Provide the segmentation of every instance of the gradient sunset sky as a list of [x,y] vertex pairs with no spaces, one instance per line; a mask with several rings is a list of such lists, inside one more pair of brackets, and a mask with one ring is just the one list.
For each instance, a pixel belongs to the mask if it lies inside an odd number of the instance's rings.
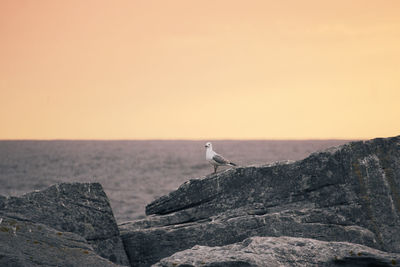
[[66,1],[42,0],[0,0],[0,139],[302,139],[349,138],[360,139],[400,135],[400,1],[337,0],[333,1],[249,1],[219,0],[208,1],[142,0],[123,1],[85,0]]

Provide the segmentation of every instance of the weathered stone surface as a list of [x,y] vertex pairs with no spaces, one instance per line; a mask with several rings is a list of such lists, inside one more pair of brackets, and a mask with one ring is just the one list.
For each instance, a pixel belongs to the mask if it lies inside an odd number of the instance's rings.
[[12,266],[16,267],[25,266],[92,266],[107,267],[120,266],[98,255],[84,238],[76,234],[68,232],[61,232],[46,225],[0,215],[0,266]]
[[73,184],[62,183],[50,187],[44,190],[26,194],[20,197],[0,198],[0,217],[5,216],[34,223],[40,223],[60,231],[76,233],[86,239],[97,254],[113,262],[124,265],[130,265],[126,255],[112,211],[107,197],[103,190],[101,185],[97,183],[71,183]]
[[354,142],[313,154],[301,161],[269,164],[262,166],[242,167],[211,175],[201,179],[188,181],[175,191],[155,201],[147,206],[146,213],[151,216],[143,220],[127,223],[120,226],[121,234],[132,266],[148,266],[176,252],[190,248],[196,245],[221,246],[238,242],[253,236],[280,236],[303,237],[326,241],[337,241],[355,243],[390,252],[400,252],[400,137],[378,139],[362,142]]
[[178,252],[154,265],[154,267],[213,267],[260,266],[326,266],[398,266],[400,263],[400,254],[382,252],[362,245],[344,242],[328,242],[305,238],[285,237],[252,237],[241,242],[220,247],[196,246],[190,249]]

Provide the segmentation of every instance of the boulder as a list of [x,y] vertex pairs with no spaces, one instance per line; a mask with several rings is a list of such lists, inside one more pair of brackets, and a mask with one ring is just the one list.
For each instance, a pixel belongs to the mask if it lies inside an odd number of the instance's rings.
[[175,191],[152,202],[146,207],[147,219],[120,224],[121,235],[132,266],[148,266],[179,251],[191,248],[196,245],[207,246],[222,246],[239,242],[253,236],[270,237],[286,236],[308,238],[330,242],[345,242],[359,244],[384,251],[400,253],[400,136],[384,139],[380,138],[367,141],[354,142],[313,154],[302,160],[294,162],[281,162],[259,166],[240,167],[186,182]]
[[246,266],[250,267],[263,266],[291,266],[295,267],[312,266],[318,267],[351,266],[395,266],[400,264],[400,254],[388,253],[357,244],[344,242],[329,242],[306,238],[284,237],[252,237],[241,242],[220,247],[196,246],[190,249],[178,252],[169,257],[163,259],[158,263],[152,266],[157,267],[229,267]]
[[130,265],[126,255],[116,222],[107,197],[99,183],[62,183],[50,187],[44,190],[36,192],[32,192],[19,197],[0,198],[0,217],[6,217],[13,218],[17,220],[26,221],[33,223],[39,223],[50,227],[58,231],[74,233],[84,238],[97,254],[115,263],[123,265]]
[[78,235],[70,232],[61,232],[46,225],[25,220],[1,215],[0,218],[0,266],[8,266],[12,267],[27,266],[86,266],[113,267],[120,266],[96,254],[92,247],[85,239]]

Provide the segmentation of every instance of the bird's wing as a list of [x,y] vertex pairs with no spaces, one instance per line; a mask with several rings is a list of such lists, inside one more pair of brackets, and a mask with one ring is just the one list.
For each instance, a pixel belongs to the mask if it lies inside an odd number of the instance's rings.
[[215,154],[212,159],[219,164],[229,164],[230,162],[220,155],[219,154]]

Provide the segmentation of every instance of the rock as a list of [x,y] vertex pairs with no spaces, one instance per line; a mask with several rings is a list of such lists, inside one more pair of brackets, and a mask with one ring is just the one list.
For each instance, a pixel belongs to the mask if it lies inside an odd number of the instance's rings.
[[126,255],[116,222],[107,197],[99,183],[62,183],[50,187],[42,191],[34,192],[26,194],[20,197],[0,198],[0,217],[4,216],[24,221],[43,224],[62,232],[69,232],[74,233],[86,239],[97,254],[115,263],[123,265],[130,265]]
[[394,266],[400,264],[400,254],[388,253],[377,250],[361,245],[344,242],[333,242],[319,241],[314,239],[287,237],[252,237],[241,242],[220,247],[196,246],[190,249],[178,252],[154,265],[154,267],[212,267],[257,266],[327,266]]
[[60,266],[84,266],[115,267],[120,265],[115,264],[110,261],[99,256],[87,242],[84,238],[76,234],[68,232],[61,232],[46,225],[0,215],[0,266]]
[[313,154],[303,160],[292,162],[283,162],[259,166],[241,167],[210,175],[201,179],[188,181],[175,191],[154,201],[146,207],[146,212],[149,216],[145,219],[120,225],[120,230],[127,253],[133,266],[148,266],[178,251],[188,249],[196,245],[209,246],[222,246],[242,241],[253,236],[268,236],[272,237],[285,236],[310,238],[323,241],[356,243],[389,252],[400,253],[400,136],[391,138],[378,139],[362,142],[354,142]]

